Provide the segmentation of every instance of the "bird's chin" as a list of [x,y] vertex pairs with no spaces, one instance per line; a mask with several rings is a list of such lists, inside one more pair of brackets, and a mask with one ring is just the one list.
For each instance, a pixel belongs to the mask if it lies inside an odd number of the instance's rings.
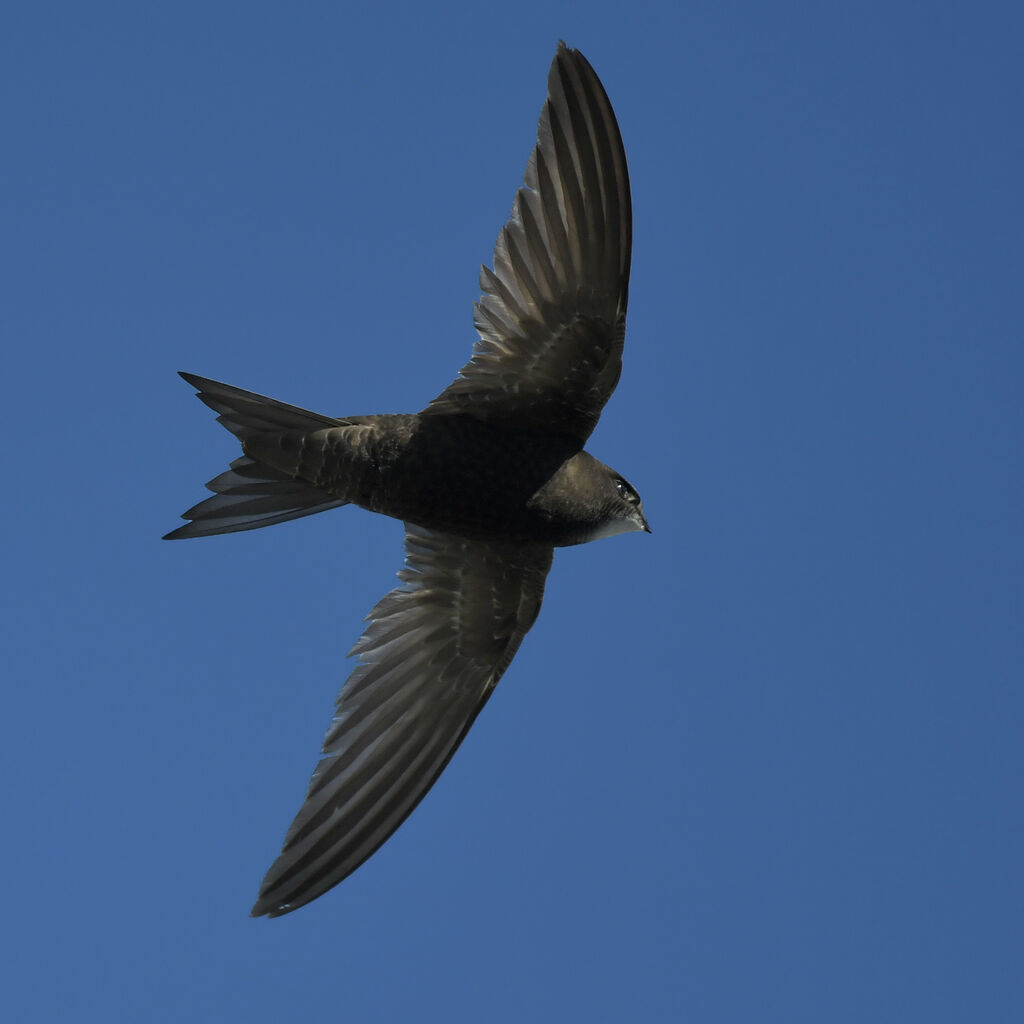
[[645,520],[630,518],[626,519],[616,519],[608,520],[594,527],[585,540],[590,541],[615,536],[620,534],[638,531],[651,532]]

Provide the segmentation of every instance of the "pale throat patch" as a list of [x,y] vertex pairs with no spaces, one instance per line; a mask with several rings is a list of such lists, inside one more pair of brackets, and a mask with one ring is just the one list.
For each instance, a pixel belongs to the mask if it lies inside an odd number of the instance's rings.
[[596,540],[618,535],[624,533],[637,531],[643,528],[631,519],[611,519],[595,526],[588,536],[588,540]]

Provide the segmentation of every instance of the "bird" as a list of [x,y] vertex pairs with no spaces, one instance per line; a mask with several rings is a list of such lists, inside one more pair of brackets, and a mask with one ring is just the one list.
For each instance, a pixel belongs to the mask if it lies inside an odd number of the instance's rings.
[[651,532],[638,493],[624,477],[583,449],[620,377],[632,246],[631,194],[624,148],[612,105],[587,58],[560,41],[549,72],[537,139],[509,218],[498,234],[491,267],[482,266],[473,318],[479,340],[455,380],[418,413],[331,417],[190,373],[180,374],[239,442],[243,453],[205,486],[214,493],[181,515],[189,522],[166,535],[167,539],[202,537],[255,529],[350,504],[403,521],[405,557],[398,584],[375,605],[350,655],[358,659],[343,687],[304,801],[260,887],[251,916],[287,914],[324,894],[363,864],[403,823],[447,766],[537,618],[555,549],[631,531]]

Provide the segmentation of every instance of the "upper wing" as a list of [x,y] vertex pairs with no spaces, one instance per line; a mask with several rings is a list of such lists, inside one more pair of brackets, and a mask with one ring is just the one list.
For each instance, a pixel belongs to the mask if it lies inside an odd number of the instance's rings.
[[470,362],[463,367],[458,378],[427,407],[426,413],[461,412],[510,424],[561,430],[586,441],[620,375],[631,253],[631,202],[625,153],[612,107],[596,74],[584,57],[561,42],[549,73],[548,96],[540,117],[537,143],[525,172],[525,187],[518,189],[509,222],[502,228],[494,250],[494,271],[482,266],[480,284],[483,294],[475,309],[475,324],[480,336]]
[[538,614],[554,550],[539,546],[497,546],[474,542],[406,524],[406,565],[398,574],[403,583],[385,596],[367,617],[370,623],[351,653],[360,658],[339,696],[336,712],[303,805],[287,833],[283,851],[265,877],[252,915],[280,916],[315,899],[355,870],[398,828],[439,776],[497,683]]

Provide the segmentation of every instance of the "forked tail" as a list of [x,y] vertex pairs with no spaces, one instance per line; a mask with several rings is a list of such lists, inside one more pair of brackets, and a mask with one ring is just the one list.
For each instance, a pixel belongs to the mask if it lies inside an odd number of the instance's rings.
[[[348,504],[346,500],[335,498],[305,480],[266,465],[246,455],[231,462],[230,468],[207,483],[214,496],[195,505],[181,516],[191,521],[164,536],[166,540],[222,534],[260,528]],[[181,373],[181,377],[196,388],[201,401],[218,413],[218,420],[243,443],[261,436],[308,432],[344,425],[345,421],[331,418],[228,385],[187,373]]]

